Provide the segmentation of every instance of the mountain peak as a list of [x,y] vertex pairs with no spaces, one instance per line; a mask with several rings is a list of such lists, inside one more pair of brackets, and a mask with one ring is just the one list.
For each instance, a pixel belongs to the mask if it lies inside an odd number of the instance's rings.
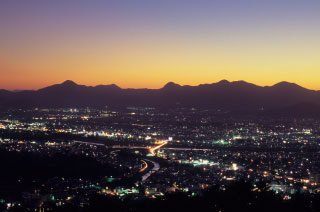
[[229,81],[224,79],[224,80],[219,81],[217,84],[229,84],[230,82]]
[[121,89],[118,85],[114,84],[110,84],[109,86],[116,89]]
[[122,90],[121,89],[118,85],[114,84],[111,84],[107,85],[98,85],[94,87],[99,88],[108,88],[115,89],[120,90],[118,89]]
[[169,82],[162,88],[164,89],[168,89],[182,87],[180,85],[173,82]]
[[280,82],[272,86],[272,87],[279,88],[302,88],[302,87],[294,83],[292,83],[285,81],[281,81],[283,82]]
[[78,85],[76,83],[71,80],[67,80],[62,83],[60,84],[62,85],[69,86],[73,86]]
[[72,89],[78,87],[79,85],[74,82],[70,80],[67,80],[62,83],[60,84],[55,84],[38,90],[38,91],[42,91],[42,92],[46,91],[50,91],[58,89],[58,90],[60,89],[64,89],[64,90],[68,89]]

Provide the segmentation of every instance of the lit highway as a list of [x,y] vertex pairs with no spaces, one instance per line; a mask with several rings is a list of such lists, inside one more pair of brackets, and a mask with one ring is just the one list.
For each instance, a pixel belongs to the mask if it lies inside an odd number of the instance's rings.
[[141,159],[142,163],[143,161],[144,167],[143,167],[138,171],[141,172],[145,171],[148,167],[148,165],[146,161],[142,160]]
[[160,167],[159,163],[146,159],[146,161],[151,162],[153,164],[153,168],[148,172],[144,175],[143,174],[141,182],[143,182],[147,180],[153,173],[157,172],[160,168]]
[[164,141],[159,141],[159,145],[156,146],[149,149],[149,152],[153,155],[155,155],[155,151],[159,149],[163,146],[167,144],[169,142],[166,140],[162,140]]

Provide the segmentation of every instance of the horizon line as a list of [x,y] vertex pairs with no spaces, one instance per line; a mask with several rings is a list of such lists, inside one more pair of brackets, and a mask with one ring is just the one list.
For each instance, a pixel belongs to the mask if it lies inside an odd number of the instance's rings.
[[320,91],[320,90],[307,88],[300,85],[294,82],[284,81],[280,81],[276,83],[269,85],[261,85],[253,83],[243,80],[236,80],[232,81],[225,79],[209,83],[202,83],[194,85],[184,84],[180,84],[173,81],[169,81],[162,86],[163,87],[156,88],[138,87],[140,88],[126,87],[121,87],[115,83],[105,84],[88,85],[76,82],[73,80],[65,80],[59,83],[55,83],[47,85],[46,86],[35,89],[10,89],[0,88],[0,90],[4,90],[12,92],[29,91],[37,91],[51,86],[64,84],[65,83],[73,83],[77,85],[90,87],[105,86],[115,85],[121,89],[135,89],[137,90],[142,89],[157,90],[162,88],[166,86],[167,84],[172,83],[183,87],[184,86],[196,87],[202,85],[209,85],[224,82],[229,83],[242,82],[255,85],[255,86],[262,87],[271,87],[281,83],[284,83],[293,84],[309,90],[318,91]]

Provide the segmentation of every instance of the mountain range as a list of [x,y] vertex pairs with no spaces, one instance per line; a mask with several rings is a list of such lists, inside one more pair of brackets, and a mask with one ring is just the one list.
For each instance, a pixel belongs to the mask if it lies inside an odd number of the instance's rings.
[[291,111],[311,110],[316,113],[320,112],[320,91],[310,90],[293,83],[285,82],[281,82],[271,86],[260,86],[243,81],[235,81],[231,82],[224,80],[210,84],[201,84],[197,86],[181,85],[171,82],[159,89],[123,89],[114,84],[109,85],[87,86],[77,84],[70,79],[60,84],[57,84],[37,90],[12,91],[4,90],[0,90],[0,108],[51,107],[114,106],[146,106],[170,108],[175,107],[191,107],[213,109],[222,109],[228,111],[257,111],[261,110],[276,111],[281,109]]

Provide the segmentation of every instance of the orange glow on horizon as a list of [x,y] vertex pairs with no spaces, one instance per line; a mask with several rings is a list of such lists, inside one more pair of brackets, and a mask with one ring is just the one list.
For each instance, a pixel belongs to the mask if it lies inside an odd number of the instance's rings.
[[[191,46],[186,43],[174,44],[169,41],[161,47],[161,43],[150,47],[148,42],[132,45],[118,49],[114,47],[106,50],[96,43],[92,46],[83,46],[85,53],[81,52],[72,45],[65,49],[49,47],[41,51],[40,47],[16,48],[14,52],[21,52],[17,54],[6,54],[11,49],[0,51],[0,58],[4,58],[0,62],[0,88],[12,90],[17,89],[39,89],[54,84],[58,84],[68,79],[72,80],[79,84],[91,86],[102,84],[116,84],[122,88],[150,88],[155,89],[163,87],[167,82],[171,81],[181,85],[196,85],[215,82],[225,79],[231,81],[242,80],[262,86],[270,86],[281,81],[293,82],[309,89],[320,90],[320,61],[316,55],[320,55],[320,48],[313,48],[307,45],[298,47],[294,50],[287,46],[268,48],[268,44],[255,46],[250,49],[245,45],[236,48],[226,46],[222,48],[207,46],[205,42],[195,46]],[[281,50],[281,57],[276,53]],[[216,50],[211,52],[212,48]]]
[[169,81],[184,85],[194,85],[216,82],[225,79],[231,81],[242,80],[262,86],[269,86],[282,81],[293,82],[309,89],[320,90],[320,27],[319,2],[306,3],[302,1],[292,3],[267,2],[255,3],[235,1],[227,3],[223,1],[207,1],[200,3],[196,1],[179,1],[165,0],[152,3],[126,1],[100,1],[87,3],[87,1],[48,1],[44,2],[30,1],[19,4],[13,1],[3,1],[0,14],[0,28],[1,32],[0,43],[0,88],[12,90],[19,89],[38,89],[70,79],[79,84],[93,86],[101,84],[116,84],[122,88],[160,88]]

